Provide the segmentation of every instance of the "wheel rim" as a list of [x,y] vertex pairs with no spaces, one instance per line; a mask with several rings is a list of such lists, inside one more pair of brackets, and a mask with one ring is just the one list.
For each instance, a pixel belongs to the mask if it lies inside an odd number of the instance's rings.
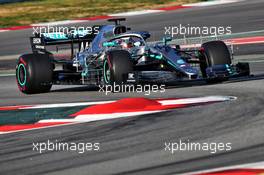
[[20,86],[24,86],[26,83],[26,69],[24,65],[25,64],[20,63],[18,66],[17,71],[17,79]]
[[104,69],[103,67],[104,73],[104,80],[107,84],[108,83],[110,82],[110,78],[111,74],[109,65],[106,59],[104,63]]

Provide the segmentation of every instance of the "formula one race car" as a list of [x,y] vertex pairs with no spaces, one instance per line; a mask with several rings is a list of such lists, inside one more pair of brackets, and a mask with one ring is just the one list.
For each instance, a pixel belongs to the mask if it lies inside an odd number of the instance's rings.
[[[124,18],[107,20],[116,24],[110,25],[93,26],[91,30],[75,30],[67,32],[53,32],[39,33],[30,38],[33,53],[23,55],[19,57],[16,69],[16,77],[18,86],[21,92],[28,94],[48,92],[53,84],[106,85],[126,83],[147,83],[145,82],[159,83],[177,80],[185,81],[203,79],[207,81],[222,81],[235,76],[246,76],[250,74],[248,63],[240,63],[233,65],[228,47],[221,41],[212,41],[202,44],[201,48],[193,50],[182,49],[177,45],[169,45],[170,37],[164,37],[162,42],[158,42],[150,45],[146,41],[151,35],[145,31],[135,32],[131,32],[130,29],[120,23]],[[70,52],[68,58],[66,54],[58,54],[59,50],[65,52]],[[67,45],[71,49],[66,49]]]

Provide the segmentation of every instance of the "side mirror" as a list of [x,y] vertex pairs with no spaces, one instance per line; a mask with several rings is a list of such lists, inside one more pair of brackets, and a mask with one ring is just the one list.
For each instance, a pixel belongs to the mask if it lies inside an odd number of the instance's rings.
[[103,42],[102,46],[103,44],[103,47],[112,47],[117,46],[117,43],[115,42]]
[[172,37],[168,36],[164,36],[166,37],[163,37],[163,41],[164,45],[167,45],[167,41],[168,42],[172,41]]

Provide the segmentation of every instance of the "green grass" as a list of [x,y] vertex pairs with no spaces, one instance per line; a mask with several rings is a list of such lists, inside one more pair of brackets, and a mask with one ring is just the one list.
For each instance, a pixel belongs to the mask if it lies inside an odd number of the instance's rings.
[[72,19],[102,15],[112,14],[110,13],[124,12],[134,10],[146,9],[162,7],[173,5],[177,5],[196,2],[202,0],[125,0],[127,1],[119,0],[33,0],[31,1],[0,5],[0,27],[7,27],[12,26],[27,25],[35,23],[44,22],[48,22],[61,20]]

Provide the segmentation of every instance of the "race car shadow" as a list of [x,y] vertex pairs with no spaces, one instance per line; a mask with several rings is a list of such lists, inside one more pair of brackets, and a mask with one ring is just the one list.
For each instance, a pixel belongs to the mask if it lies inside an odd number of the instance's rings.
[[185,81],[176,81],[167,83],[166,85],[168,89],[172,88],[183,87],[200,86],[211,85],[215,84],[219,84],[224,83],[224,84],[231,83],[241,82],[245,81],[262,80],[264,79],[264,74],[260,74],[256,75],[252,75],[245,77],[230,78],[229,80],[220,82],[210,83],[209,83],[204,80]]
[[[51,92],[75,92],[90,91],[98,91],[99,89],[99,87],[95,86],[90,86],[88,85],[86,86],[70,87],[71,88],[67,87],[69,88],[64,88],[51,90]],[[59,84],[58,87],[60,86]]]
[[[167,82],[166,85],[166,89],[178,88],[183,87],[202,86],[218,84],[223,84],[240,82],[247,81],[260,80],[264,80],[264,74],[259,74],[257,75],[253,75],[246,77],[230,78],[229,80],[221,82],[216,83],[209,83],[204,80],[195,80],[177,81]],[[63,88],[55,89],[51,90],[51,92],[75,92],[94,91],[98,91],[100,88],[98,86],[92,85],[86,85],[88,86],[83,86]],[[60,86],[59,84],[58,87]]]

